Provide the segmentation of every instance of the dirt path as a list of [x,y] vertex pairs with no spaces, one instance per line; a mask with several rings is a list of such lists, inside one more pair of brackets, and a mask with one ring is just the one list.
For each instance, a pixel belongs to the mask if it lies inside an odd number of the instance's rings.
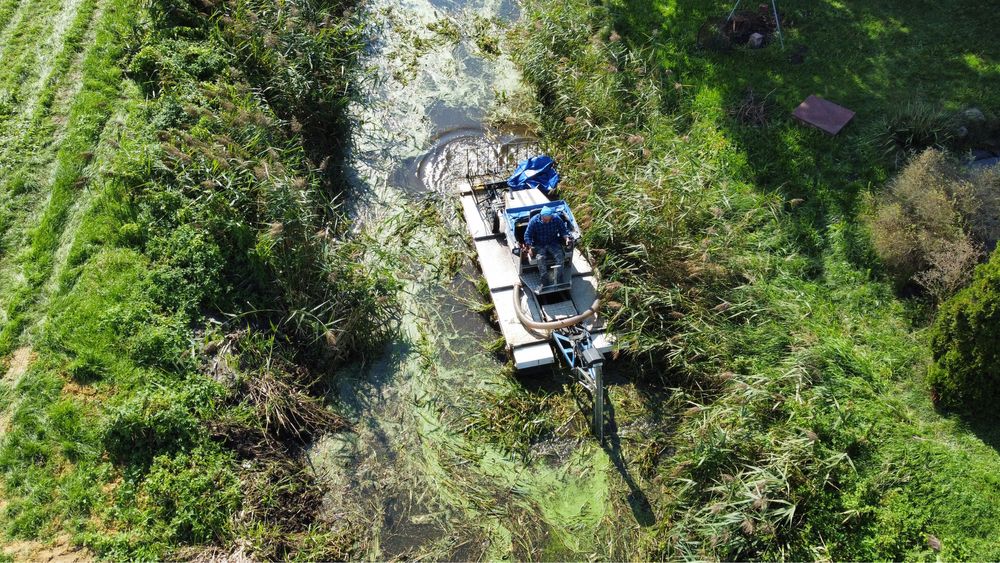
[[25,562],[46,563],[83,563],[95,561],[94,555],[84,549],[72,547],[69,537],[58,537],[50,544],[31,541],[19,541],[9,543],[2,548],[2,553],[17,563]]

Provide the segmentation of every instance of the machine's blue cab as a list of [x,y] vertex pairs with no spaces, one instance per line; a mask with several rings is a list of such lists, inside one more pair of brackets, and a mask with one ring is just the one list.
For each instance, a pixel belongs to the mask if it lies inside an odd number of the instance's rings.
[[541,212],[542,207],[549,207],[566,222],[572,238],[579,238],[580,230],[569,206],[563,199],[550,202],[515,208],[508,208],[505,212],[505,229],[511,248],[519,250],[520,246],[524,241],[524,232],[531,217]]
[[[581,234],[579,227],[568,204],[563,199],[514,208],[509,208],[504,211],[504,230],[517,272],[526,287],[536,294],[547,294],[569,289],[571,282],[569,269],[571,268],[574,247]],[[543,282],[537,272],[537,259],[531,259],[521,251],[524,244],[524,235],[531,218],[540,213],[543,207],[552,208],[555,214],[565,222],[569,233],[570,243],[566,250],[564,261],[556,271],[559,277],[556,283],[548,285]]]

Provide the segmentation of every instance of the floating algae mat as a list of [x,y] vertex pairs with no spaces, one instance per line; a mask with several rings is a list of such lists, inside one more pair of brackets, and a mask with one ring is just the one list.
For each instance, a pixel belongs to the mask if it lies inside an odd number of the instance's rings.
[[398,275],[404,282],[399,336],[376,358],[347,368],[331,401],[341,405],[354,421],[352,432],[325,436],[309,452],[310,463],[330,488],[324,506],[324,522],[358,521],[371,523],[353,532],[359,558],[428,558],[457,560],[622,558],[636,533],[635,519],[628,514],[627,489],[606,451],[586,434],[586,416],[576,408],[568,410],[566,423],[576,422],[584,431],[549,447],[559,455],[544,456],[515,454],[470,430],[483,410],[525,390],[488,348],[499,334],[472,308],[482,303],[468,272],[471,261],[448,184],[465,173],[460,167],[469,152],[499,150],[504,142],[524,142],[514,133],[485,133],[482,122],[498,91],[508,93],[520,86],[514,65],[495,50],[495,40],[516,14],[512,1],[486,0],[461,2],[376,0],[367,6],[370,44],[357,79],[363,94],[350,110],[354,121],[351,162],[354,185],[348,204],[359,225],[396,258]]

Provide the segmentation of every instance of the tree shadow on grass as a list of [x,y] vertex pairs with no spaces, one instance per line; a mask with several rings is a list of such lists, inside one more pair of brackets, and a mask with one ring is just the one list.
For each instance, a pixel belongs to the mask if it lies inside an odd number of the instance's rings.
[[977,420],[969,424],[970,429],[985,443],[1000,453],[1000,427],[995,420],[991,421]]
[[961,422],[962,426],[977,437],[984,443],[1000,453],[1000,417],[996,416],[961,416]]

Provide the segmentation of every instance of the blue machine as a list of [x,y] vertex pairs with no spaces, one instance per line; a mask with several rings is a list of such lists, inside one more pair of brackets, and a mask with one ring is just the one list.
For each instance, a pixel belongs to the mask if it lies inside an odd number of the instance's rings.
[[513,191],[536,188],[546,195],[553,194],[561,178],[555,168],[555,161],[547,155],[539,155],[521,161],[512,175],[507,181],[508,187]]
[[[554,173],[550,157],[536,157],[521,161],[515,174],[509,180],[479,183],[470,178],[473,197],[482,222],[509,253],[518,281],[514,282],[514,310],[520,323],[529,331],[547,335],[551,345],[576,379],[591,393],[593,400],[593,430],[598,439],[603,441],[604,415],[603,356],[585,322],[597,313],[599,298],[585,311],[580,312],[573,302],[573,271],[574,250],[583,233],[567,201],[548,199],[558,180],[558,175],[548,177],[547,189],[537,186],[514,187],[511,182],[523,179],[525,170],[532,170],[526,163],[541,163]],[[570,234],[563,263],[550,266],[555,272],[555,283],[545,284],[539,275],[537,258],[529,256],[523,239],[528,223],[544,207],[549,207],[564,221]],[[547,176],[532,176],[542,182]]]

